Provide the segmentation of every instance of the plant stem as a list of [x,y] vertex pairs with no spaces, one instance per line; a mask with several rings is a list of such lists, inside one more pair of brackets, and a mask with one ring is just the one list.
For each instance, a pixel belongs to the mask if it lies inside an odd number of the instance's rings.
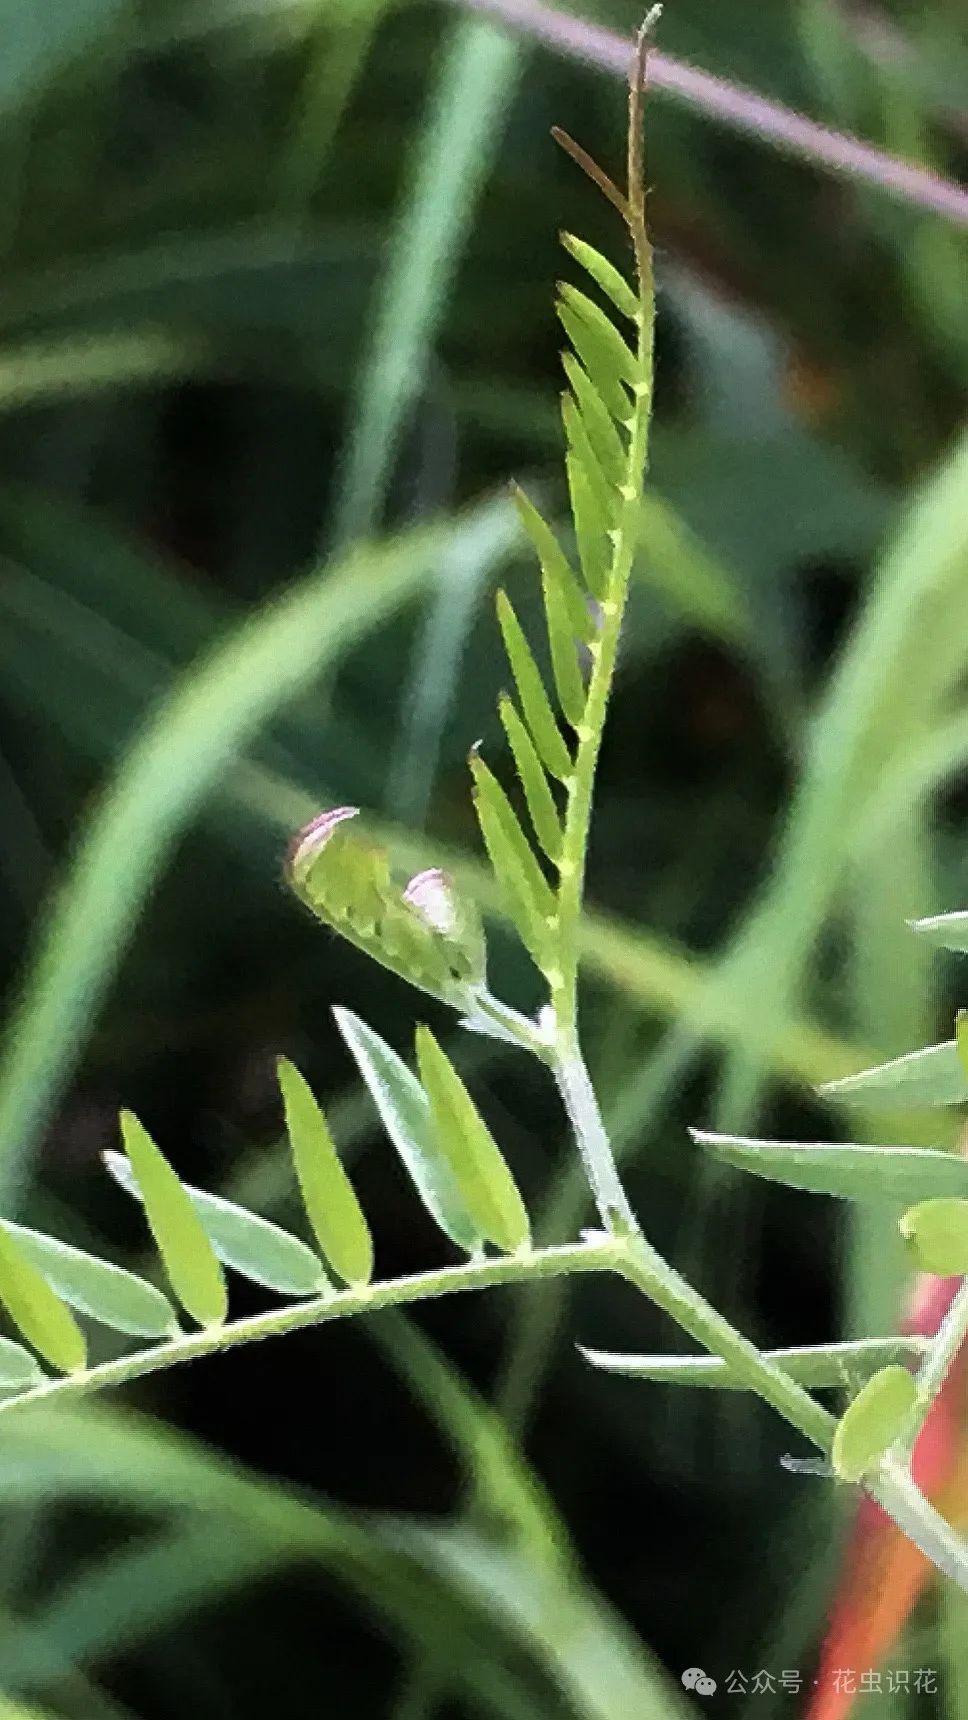
[[52,1379],[0,1404],[0,1417],[26,1405],[88,1394],[105,1387],[121,1385],[186,1361],[213,1355],[252,1341],[283,1335],[343,1317],[395,1307],[456,1293],[577,1273],[605,1272],[616,1268],[622,1245],[599,1235],[590,1241],[481,1260],[406,1277],[355,1287],[179,1337],[93,1367]]
[[938,1569],[964,1591],[968,1593],[968,1543],[934,1508],[919,1489],[908,1468],[890,1457],[884,1461],[876,1478],[867,1484],[866,1491],[887,1513],[904,1534]]
[[617,1229],[624,1234],[638,1234],[639,1226],[620,1179],[593,1085],[576,1039],[567,1036],[553,1047],[552,1069],[579,1151],[586,1176],[604,1227],[610,1233]]
[[640,1235],[629,1239],[617,1263],[617,1270],[709,1352],[726,1362],[737,1379],[771,1405],[778,1413],[828,1456],[836,1420],[806,1390],[756,1348]]
[[952,1300],[947,1312],[930,1344],[916,1378],[917,1392],[917,1408],[912,1425],[906,1432],[897,1452],[905,1459],[909,1459],[925,1421],[944,1384],[949,1371],[968,1336],[968,1278],[966,1278]]

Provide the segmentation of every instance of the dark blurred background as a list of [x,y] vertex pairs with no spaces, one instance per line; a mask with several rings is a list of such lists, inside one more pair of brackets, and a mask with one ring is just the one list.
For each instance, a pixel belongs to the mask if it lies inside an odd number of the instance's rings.
[[[138,1110],[185,1176],[298,1223],[281,1146],[273,1057],[293,1055],[326,1099],[376,1234],[380,1275],[421,1269],[443,1255],[360,1091],[328,1011],[345,1002],[406,1051],[414,1019],[428,1015],[464,1068],[548,1238],[572,1235],[586,1214],[553,1092],[512,1054],[461,1037],[449,1018],[312,924],[282,888],[285,841],[318,804],[359,804],[425,864],[445,853],[486,901],[463,760],[477,738],[500,760],[495,698],[505,678],[490,599],[500,578],[534,602],[530,571],[503,500],[511,474],[561,512],[558,335],[551,305],[564,227],[616,254],[613,217],[548,137],[558,122],[617,172],[625,136],[622,84],[447,5],[301,0],[2,0],[0,67],[0,954],[10,1030],[0,1084],[6,1211],[136,1263],[142,1236],[98,1164],[122,1103]],[[588,1054],[650,1234],[760,1341],[783,1343],[892,1327],[904,1287],[885,1216],[709,1175],[685,1133],[691,1121],[819,1139],[853,1126],[811,1097],[814,1084],[946,1030],[958,977],[908,938],[904,917],[966,903],[963,685],[967,656],[964,229],[747,139],[658,94],[648,109],[648,171],[660,291],[653,485],[602,767],[590,873],[584,1009]],[[756,1405],[593,1375],[573,1341],[648,1350],[677,1340],[631,1293],[600,1285],[458,1299],[405,1320],[356,1322],[185,1369],[0,1448],[0,1687],[27,1712],[110,1720],[190,1715],[629,1720],[686,1713],[680,1668],[812,1671],[848,1504],[778,1466],[795,1437]],[[660,46],[956,179],[966,160],[964,17],[954,0],[857,5],[848,0],[672,0]],[[318,667],[296,688],[283,661],[242,687],[229,736],[206,654],[297,577],[320,586]],[[352,542],[447,516],[454,545],[419,584],[325,643],[325,583]],[[968,1712],[963,1613],[927,1598],[895,1660],[945,1668],[947,1712]],[[494,967],[513,1002],[536,1003],[531,972],[494,927]],[[878,1118],[866,1138],[951,1140],[945,1120]],[[748,1697],[755,1716],[800,1711],[792,1685]],[[628,34],[639,20],[624,0],[602,0],[585,14]],[[166,698],[202,689],[180,732]],[[236,1311],[265,1305],[240,1284]]]

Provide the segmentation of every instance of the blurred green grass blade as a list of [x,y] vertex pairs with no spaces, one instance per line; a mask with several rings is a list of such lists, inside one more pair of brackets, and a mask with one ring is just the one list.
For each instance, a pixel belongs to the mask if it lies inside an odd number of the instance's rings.
[[415,648],[400,732],[388,772],[387,807],[392,818],[420,827],[424,822],[437,771],[445,728],[459,689],[461,663],[481,594],[518,544],[517,521],[509,503],[482,514],[478,533],[467,532],[462,542],[443,564],[428,603],[425,623]]
[[340,1032],[371,1095],[389,1137],[398,1151],[424,1206],[441,1230],[459,1247],[470,1253],[478,1251],[481,1243],[480,1231],[467,1209],[455,1177],[437,1145],[428,1098],[416,1076],[376,1032],[351,1011],[338,1007],[333,1013]]
[[[889,1362],[918,1359],[924,1347],[919,1339],[894,1336],[881,1339],[865,1339],[763,1351],[782,1371],[808,1388],[843,1387],[849,1379],[860,1378]],[[640,1355],[594,1350],[578,1344],[579,1353],[595,1368],[614,1375],[676,1386],[713,1389],[745,1390],[727,1363],[717,1357],[702,1355]]]
[[903,1055],[888,1062],[823,1085],[820,1090],[824,1096],[842,1103],[901,1110],[910,1107],[956,1105],[968,1099],[968,1075],[958,1056],[956,1041],[952,1040]]
[[204,1327],[221,1324],[227,1316],[227,1294],[224,1275],[187,1190],[136,1115],[122,1110],[120,1122],[125,1149],[150,1228],[172,1289],[184,1307]]
[[358,550],[337,566],[310,575],[269,608],[246,619],[176,686],[134,745],[93,813],[41,932],[8,1033],[0,1073],[0,1186],[7,1199],[22,1185],[31,1150],[62,1085],[74,1065],[84,1033],[111,980],[131,928],[169,852],[205,798],[274,712],[307,686],[420,588],[440,555],[461,538],[460,524],[394,540],[382,548]]
[[693,1139],[723,1163],[786,1186],[848,1199],[908,1202],[933,1195],[968,1196],[968,1161],[958,1154],[911,1147],[887,1147],[849,1144],[835,1145],[766,1140],[691,1130]]
[[303,81],[294,101],[289,134],[276,170],[277,198],[283,206],[300,212],[311,205],[343,116],[363,71],[374,34],[394,0],[342,0],[342,5],[323,10],[305,47],[308,63]]
[[372,531],[379,517],[399,439],[410,408],[419,391],[478,194],[501,135],[501,121],[511,99],[523,49],[510,37],[486,22],[470,18],[452,24],[431,105],[424,124],[407,199],[394,237],[354,408],[334,526],[335,542],[343,544]]
[[405,1525],[390,1529],[391,1543],[407,1548],[420,1563],[445,1573],[544,1665],[570,1701],[577,1720],[689,1720],[698,1712],[633,1631],[594,1591],[575,1576],[550,1588],[546,1575],[525,1556],[462,1528],[427,1529]]
[[[283,1294],[310,1297],[324,1292],[328,1285],[321,1263],[305,1243],[263,1217],[219,1196],[183,1183],[214,1254],[221,1263],[253,1281]],[[140,1200],[141,1192],[128,1160],[120,1153],[106,1152],[103,1157],[108,1171],[125,1191]]]
[[68,1308],[49,1285],[46,1279],[26,1257],[18,1243],[4,1225],[0,1222],[0,1300],[17,1329],[48,1363],[63,1372],[68,1373],[83,1369],[86,1362],[86,1345],[83,1333]]
[[158,1338],[169,1336],[178,1329],[175,1311],[161,1291],[141,1277],[58,1239],[7,1221],[7,1230],[15,1238],[27,1259],[70,1306],[100,1322],[123,1332]]
[[296,1173],[308,1219],[322,1251],[338,1276],[347,1284],[370,1282],[373,1271],[373,1245],[369,1227],[358,1199],[340,1159],[324,1113],[308,1083],[294,1064],[281,1057],[276,1066],[284,1104],[287,1130]]
[[393,1369],[405,1380],[429,1419],[440,1428],[461,1460],[471,1482],[470,1513],[481,1512],[486,1520],[504,1525],[538,1567],[556,1568],[567,1555],[567,1534],[553,1502],[502,1419],[424,1331],[403,1313],[390,1311],[369,1322],[368,1329]]
[[453,1065],[428,1028],[420,1024],[416,1033],[416,1050],[421,1082],[428,1098],[437,1145],[447,1161],[474,1223],[484,1238],[509,1254],[530,1244],[530,1223],[513,1175]]

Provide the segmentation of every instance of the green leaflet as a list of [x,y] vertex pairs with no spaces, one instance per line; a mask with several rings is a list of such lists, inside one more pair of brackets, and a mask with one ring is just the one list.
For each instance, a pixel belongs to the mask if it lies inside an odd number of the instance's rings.
[[542,588],[546,614],[554,679],[563,713],[576,732],[583,725],[586,701],[586,692],[578,661],[576,642],[561,589],[546,570],[542,570]]
[[191,1316],[204,1326],[221,1325],[227,1314],[227,1294],[223,1273],[189,1193],[137,1117],[129,1111],[122,1111],[120,1119],[123,1142],[144,1205],[148,1224],[158,1248],[173,1292]]
[[542,571],[561,593],[567,608],[571,628],[575,637],[587,642],[594,637],[596,630],[595,622],[586,603],[570,564],[551,528],[520,487],[514,484],[512,488],[512,497],[519,517],[535,549]]
[[83,1333],[69,1310],[26,1256],[4,1223],[0,1223],[0,1300],[20,1332],[48,1363],[64,1372],[82,1371],[86,1364],[86,1344]]
[[428,1028],[419,1026],[416,1033],[416,1050],[421,1080],[429,1101],[436,1142],[450,1167],[473,1220],[484,1238],[510,1254],[531,1244],[529,1220],[514,1178],[456,1071]]
[[19,1392],[43,1383],[46,1377],[32,1354],[21,1345],[7,1338],[0,1338],[0,1392]]
[[606,596],[613,551],[608,534],[607,516],[601,510],[586,471],[574,452],[569,451],[565,458],[570,500],[580,564],[586,585],[595,598],[602,599]]
[[373,1029],[350,1011],[339,1007],[332,1011],[339,1030],[374,1101],[387,1134],[398,1152],[425,1207],[441,1230],[462,1249],[471,1254],[480,1249],[482,1239],[478,1228],[471,1218],[447,1160],[443,1159],[437,1146],[427,1094],[407,1066]]
[[910,922],[912,929],[943,948],[963,953],[968,953],[968,912],[961,911],[938,916],[920,919]]
[[[286,1295],[305,1296],[317,1295],[329,1288],[321,1263],[305,1243],[266,1219],[234,1203],[191,1185],[183,1184],[218,1260],[250,1280]],[[128,1159],[117,1153],[105,1153],[104,1158],[108,1171],[126,1191],[137,1199],[142,1198]]]
[[955,1034],[955,1046],[963,1074],[968,1078],[968,1012],[960,1008],[956,1015]]
[[907,1202],[928,1194],[968,1196],[968,1162],[957,1154],[912,1147],[888,1147],[847,1144],[792,1143],[715,1134],[691,1129],[693,1139],[712,1153],[718,1160],[787,1186],[853,1200],[893,1200]]
[[563,367],[582,417],[591,446],[606,479],[617,487],[625,481],[627,474],[628,458],[614,420],[584,368],[572,354],[566,351],[562,358]]
[[556,864],[561,853],[562,831],[558,813],[543,766],[528,732],[513,703],[507,695],[501,694],[499,701],[499,713],[524,793],[535,834],[547,858]]
[[563,783],[569,780],[573,767],[535,661],[513,609],[505,593],[499,590],[496,602],[499,625],[520,701],[523,715],[541,759],[551,774]]
[[916,1403],[917,1393],[914,1379],[905,1367],[895,1364],[883,1368],[870,1379],[847,1408],[836,1429],[830,1458],[836,1474],[846,1481],[858,1481],[875,1466],[883,1455],[902,1433]]
[[[862,1377],[887,1363],[921,1355],[925,1341],[916,1337],[892,1336],[885,1338],[857,1340],[763,1351],[765,1357],[806,1388],[842,1387],[849,1379]],[[699,1388],[741,1390],[749,1389],[724,1360],[712,1355],[637,1355],[594,1350],[578,1345],[581,1355],[593,1366],[607,1373],[664,1384]]]
[[919,1267],[928,1272],[941,1275],[963,1275],[968,1273],[968,1198],[940,1198],[922,1201],[903,1214],[899,1227]]
[[608,410],[619,423],[627,423],[632,414],[632,406],[626,389],[638,380],[638,367],[635,357],[607,315],[579,290],[566,283],[561,286],[556,309],[560,320],[577,354]]
[[632,287],[609,260],[588,243],[564,231],[560,236],[563,247],[587,272],[620,312],[637,324],[642,310],[638,298]]
[[284,1104],[287,1130],[296,1173],[309,1222],[326,1259],[345,1284],[369,1283],[373,1270],[373,1242],[367,1221],[340,1158],[321,1107],[300,1071],[284,1057],[276,1065]]
[[583,470],[597,511],[609,530],[613,528],[618,516],[621,500],[618,490],[608,482],[593,448],[583,419],[574,398],[566,392],[561,399],[562,420],[569,452]]
[[430,994],[463,1007],[468,987],[481,983],[484,970],[484,949],[480,926],[470,911],[445,929],[432,923],[415,909],[391,877],[388,855],[347,826],[359,816],[356,807],[341,807],[321,813],[299,833],[290,849],[288,875],[293,890],[316,916],[384,966]]
[[881,1104],[893,1110],[925,1106],[958,1104],[968,1099],[968,1073],[962,1065],[955,1039],[913,1052],[859,1073],[823,1085],[817,1090],[825,1096],[846,1103]]
[[549,947],[549,921],[556,913],[555,898],[530,848],[506,794],[481,758],[474,753],[469,761],[473,782],[474,804],[486,850],[508,913],[526,947],[540,968],[546,963]]
[[28,1260],[62,1299],[77,1310],[108,1326],[126,1333],[155,1338],[170,1337],[179,1331],[175,1310],[161,1291],[141,1277],[50,1236],[7,1222],[7,1228]]

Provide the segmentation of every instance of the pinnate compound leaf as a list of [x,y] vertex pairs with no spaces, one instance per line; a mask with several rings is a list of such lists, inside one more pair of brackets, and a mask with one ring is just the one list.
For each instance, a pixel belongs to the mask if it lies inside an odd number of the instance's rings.
[[556,864],[561,852],[562,832],[558,813],[545,772],[531,738],[513,703],[505,694],[499,698],[499,713],[524,793],[535,834],[547,858]]
[[611,261],[586,242],[567,232],[560,234],[562,246],[585,270],[621,313],[634,322],[638,322],[640,315],[640,304],[635,291]]
[[692,1138],[722,1162],[790,1187],[855,1200],[911,1201],[924,1194],[968,1195],[968,1161],[953,1153],[914,1147],[888,1147],[850,1144],[796,1143],[731,1136],[691,1130]]
[[[250,1280],[285,1295],[312,1296],[324,1292],[329,1286],[319,1260],[305,1243],[273,1223],[230,1201],[188,1184],[181,1184],[192,1203],[217,1260]],[[141,1193],[128,1160],[119,1153],[105,1153],[106,1168],[125,1191],[140,1201]]]
[[27,1342],[52,1366],[66,1373],[83,1370],[86,1364],[86,1344],[84,1336],[72,1314],[34,1265],[27,1258],[5,1223],[0,1222],[0,1299],[11,1319]]
[[905,1212],[900,1221],[900,1229],[918,1266],[931,1274],[963,1276],[968,1272],[968,1199],[939,1198],[922,1201]]
[[227,1314],[227,1292],[223,1273],[190,1194],[138,1118],[130,1111],[122,1111],[120,1121],[125,1150],[145,1209],[148,1224],[160,1254],[171,1288],[188,1313],[203,1326],[221,1325]]
[[153,1338],[169,1337],[178,1332],[178,1324],[174,1308],[161,1291],[140,1276],[42,1233],[8,1222],[7,1228],[28,1260],[62,1299],[75,1309],[114,1329],[135,1335]]
[[506,651],[520,700],[522,712],[540,757],[551,775],[566,783],[572,774],[573,765],[556,720],[539,671],[514,611],[505,593],[499,590],[497,597],[497,615]]
[[473,799],[485,847],[507,912],[523,943],[539,967],[543,967],[549,952],[549,919],[553,919],[556,909],[554,896],[530,848],[505,792],[481,758],[474,753],[469,761],[473,782]]
[[938,916],[919,919],[911,922],[912,929],[919,934],[941,947],[961,953],[968,953],[968,912],[959,911]]
[[[899,1335],[876,1339],[863,1339],[812,1346],[782,1348],[763,1352],[765,1357],[798,1383],[813,1389],[843,1386],[848,1379],[863,1377],[888,1363],[922,1355],[923,1339]],[[707,1389],[749,1390],[746,1384],[721,1357],[706,1355],[639,1355],[595,1350],[578,1345],[583,1358],[599,1370],[621,1376],[642,1379],[656,1383]]]
[[440,1229],[462,1249],[471,1254],[479,1250],[483,1239],[467,1208],[451,1168],[438,1149],[428,1098],[417,1078],[392,1048],[360,1018],[342,1007],[332,1011],[339,1030],[374,1101],[387,1134],[397,1150],[424,1205]]
[[893,1110],[935,1105],[942,1106],[960,1103],[968,1099],[968,1073],[960,1060],[956,1041],[952,1040],[909,1053],[885,1063],[821,1086],[818,1091],[826,1097],[849,1104],[882,1105]]
[[849,1405],[835,1430],[831,1454],[832,1465],[836,1474],[846,1481],[858,1481],[875,1466],[883,1455],[902,1433],[916,1404],[917,1392],[913,1377],[904,1366],[892,1364],[876,1372]]
[[39,1366],[34,1355],[18,1343],[6,1338],[0,1338],[0,1392],[5,1393],[24,1391],[43,1383],[47,1377]]
[[338,1153],[324,1113],[307,1081],[290,1061],[280,1057],[277,1067],[293,1160],[307,1216],[320,1248],[335,1272],[346,1284],[369,1283],[373,1272],[373,1245],[369,1226]]
[[527,1213],[511,1172],[459,1076],[429,1029],[421,1025],[416,1032],[416,1051],[422,1085],[428,1098],[437,1145],[449,1164],[471,1216],[484,1238],[509,1254],[530,1244],[530,1227]]

